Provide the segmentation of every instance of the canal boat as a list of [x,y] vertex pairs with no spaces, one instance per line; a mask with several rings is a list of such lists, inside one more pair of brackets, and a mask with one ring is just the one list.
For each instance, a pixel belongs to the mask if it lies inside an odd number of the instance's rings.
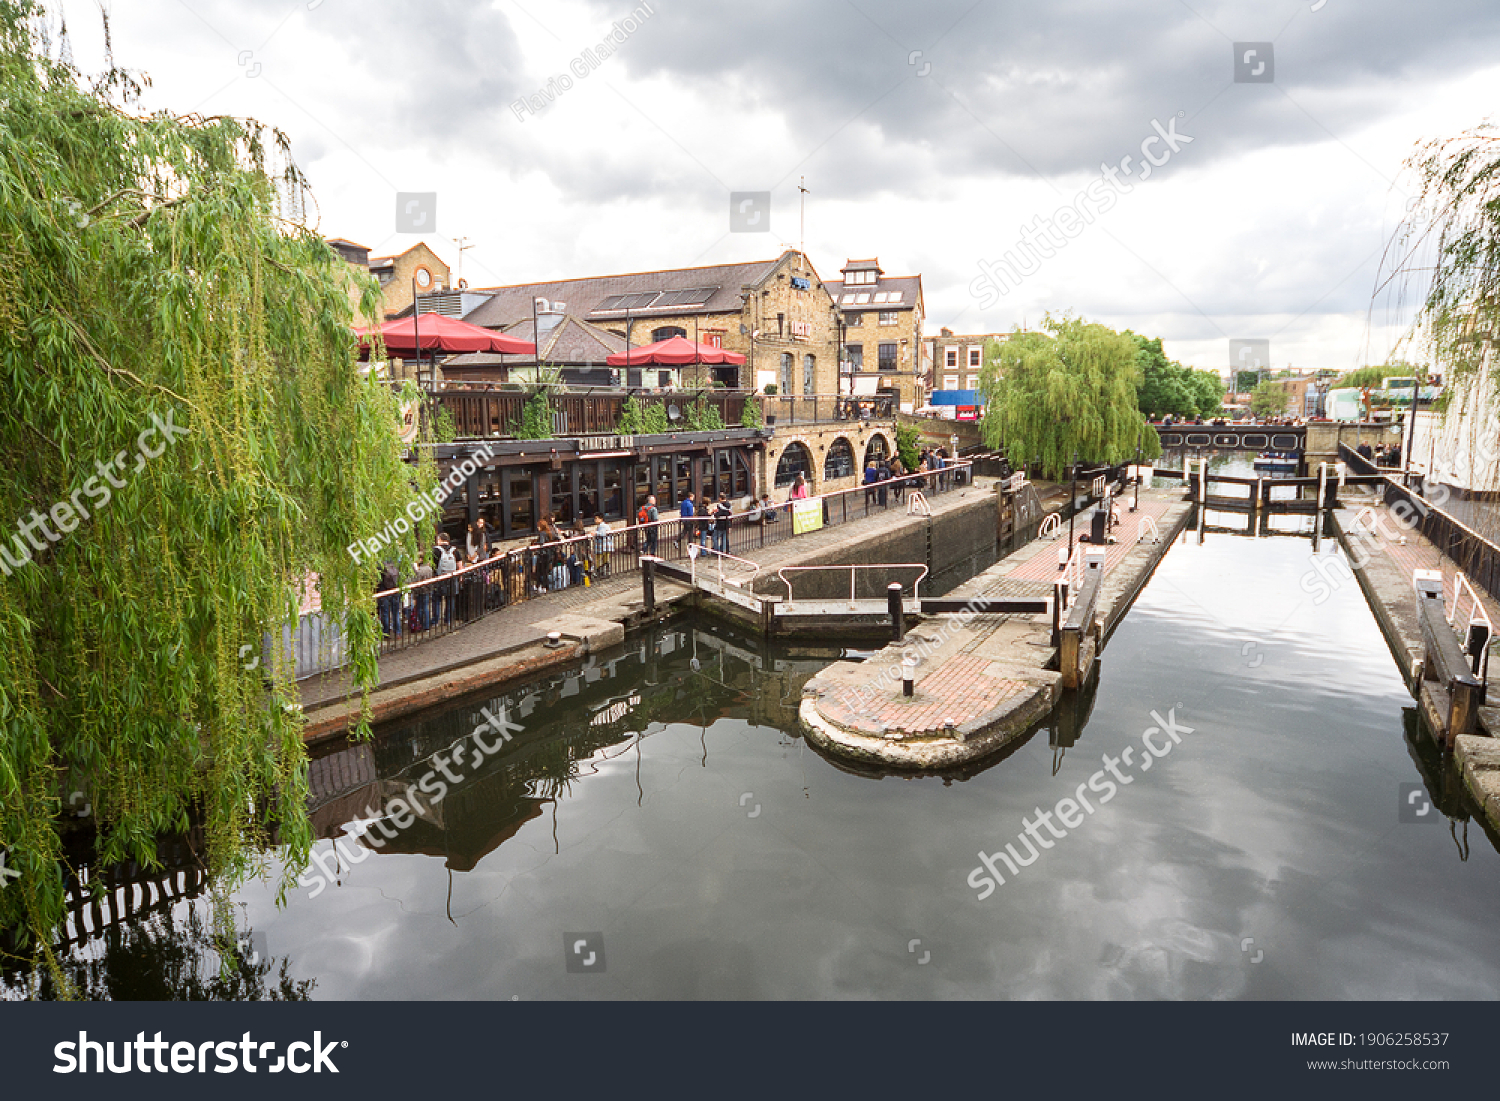
[[1267,451],[1261,453],[1254,461],[1253,466],[1256,471],[1271,473],[1279,473],[1296,474],[1299,464],[1296,455],[1278,452]]

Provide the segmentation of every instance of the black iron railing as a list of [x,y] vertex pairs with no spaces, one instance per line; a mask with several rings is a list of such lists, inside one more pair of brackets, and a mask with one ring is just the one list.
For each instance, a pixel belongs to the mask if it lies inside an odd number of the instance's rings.
[[[643,553],[674,562],[688,560],[693,542],[742,557],[802,534],[916,506],[913,493],[929,500],[970,484],[973,464],[957,461],[937,470],[803,499],[775,501],[769,509],[757,506],[732,514],[725,525],[711,516],[666,519],[650,524],[612,526],[608,534],[587,533],[498,553],[484,562],[441,576],[375,594],[376,611],[384,634],[382,655],[446,635],[505,607],[564,590],[603,582],[638,571]],[[310,662],[307,673],[326,670]]]

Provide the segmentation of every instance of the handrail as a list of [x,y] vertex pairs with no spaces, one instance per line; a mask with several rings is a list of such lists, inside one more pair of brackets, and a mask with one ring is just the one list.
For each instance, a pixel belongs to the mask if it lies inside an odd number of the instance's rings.
[[1044,519],[1039,529],[1037,538],[1048,538],[1060,534],[1061,524],[1059,513],[1054,512],[1048,514]]
[[909,496],[907,514],[925,515],[930,517],[932,514],[931,507],[922,491],[912,490]]
[[920,600],[920,584],[928,575],[928,567],[923,563],[877,563],[865,564],[802,566],[789,566],[780,568],[777,573],[778,577],[787,588],[787,604],[794,603],[791,579],[786,577],[786,573],[815,572],[823,572],[847,569],[850,573],[850,604],[856,603],[856,571],[865,570],[920,569],[920,572],[913,583],[912,599]]
[[1480,656],[1480,668],[1477,673],[1481,680],[1487,680],[1487,669],[1489,652],[1488,641],[1494,638],[1494,627],[1489,615],[1480,598],[1462,571],[1456,571],[1456,581],[1453,605],[1447,616],[1450,625],[1458,627],[1459,614],[1463,597],[1466,592],[1471,602],[1467,619],[1463,621],[1464,637],[1464,648],[1467,653],[1469,643],[1467,629],[1482,622],[1486,630],[1486,641],[1481,655],[1470,654],[1471,658]]
[[1149,529],[1152,535],[1152,543],[1159,543],[1161,539],[1158,527],[1153,517],[1148,514],[1139,518],[1138,525],[1137,543],[1143,542],[1145,532]]
[[[753,561],[695,543],[688,546],[688,555],[691,563],[690,573],[696,586],[696,565],[698,558],[705,554],[713,555],[717,563],[719,584],[722,588],[725,584],[748,585],[753,591],[753,583],[762,567]],[[726,582],[724,575],[724,563],[726,559],[733,562],[737,562],[753,568],[747,581]]]

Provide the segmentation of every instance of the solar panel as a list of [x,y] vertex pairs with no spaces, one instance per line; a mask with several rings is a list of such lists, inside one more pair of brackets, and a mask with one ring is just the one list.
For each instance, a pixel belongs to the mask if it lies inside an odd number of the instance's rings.
[[633,310],[644,308],[658,297],[658,291],[632,294],[609,296],[596,307],[596,311]]
[[714,287],[666,291],[655,304],[656,307],[673,306],[694,306],[706,304],[720,288]]

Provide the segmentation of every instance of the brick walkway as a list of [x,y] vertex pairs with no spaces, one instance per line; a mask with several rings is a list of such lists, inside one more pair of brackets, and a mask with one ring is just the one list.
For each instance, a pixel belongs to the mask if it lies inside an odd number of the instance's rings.
[[[1346,502],[1349,509],[1357,515],[1367,503],[1381,523],[1374,538],[1359,541],[1366,549],[1377,548],[1388,557],[1404,578],[1410,580],[1415,569],[1438,570],[1443,573],[1445,602],[1451,607],[1457,593],[1456,575],[1460,572],[1455,562],[1441,554],[1439,550],[1417,531],[1406,529],[1389,509],[1372,497],[1366,502],[1354,497]],[[1500,605],[1471,582],[1471,587],[1479,596],[1493,623],[1500,624]],[[1406,537],[1406,545],[1385,538],[1383,531]]]
[[[1179,493],[1171,499],[1154,499],[1142,496],[1138,511],[1132,514],[1128,510],[1128,504],[1120,503],[1121,522],[1116,529],[1117,544],[1106,544],[1106,573],[1115,568],[1137,545],[1140,519],[1147,516],[1159,523],[1168,509],[1181,501]],[[1049,553],[1036,553],[1005,575],[1016,580],[1045,581],[1050,585],[1059,572],[1055,548],[1066,546],[1067,526],[1065,521],[1060,537],[1047,541]],[[1078,517],[1077,533],[1086,533],[1087,511]],[[1078,544],[1078,550],[1082,552],[1092,548],[1093,544]]]
[[909,737],[921,737],[943,732],[948,722],[957,726],[989,711],[1025,691],[1030,686],[1024,681],[1004,677],[997,665],[988,657],[964,655],[927,667],[927,672],[914,680],[914,697],[909,700],[899,693],[882,693],[883,699],[863,708],[855,691],[848,689],[834,693],[820,702],[819,710],[824,718],[847,727],[866,727],[883,723]]
[[[500,609],[450,634],[380,657],[380,684],[389,685],[498,656],[544,639],[547,632],[536,625],[568,613],[618,620],[624,603],[640,599],[641,583],[638,571],[631,571],[593,586],[571,587]],[[891,506],[886,512],[791,538],[764,548],[742,552],[762,567],[762,574],[806,561],[809,556],[847,542],[855,544],[908,518],[904,507]],[[303,706],[308,711],[347,698],[353,687],[347,672],[307,678],[298,685]],[[977,498],[994,499],[994,479],[980,477],[970,486],[950,491],[930,501],[933,515],[973,504]]]

